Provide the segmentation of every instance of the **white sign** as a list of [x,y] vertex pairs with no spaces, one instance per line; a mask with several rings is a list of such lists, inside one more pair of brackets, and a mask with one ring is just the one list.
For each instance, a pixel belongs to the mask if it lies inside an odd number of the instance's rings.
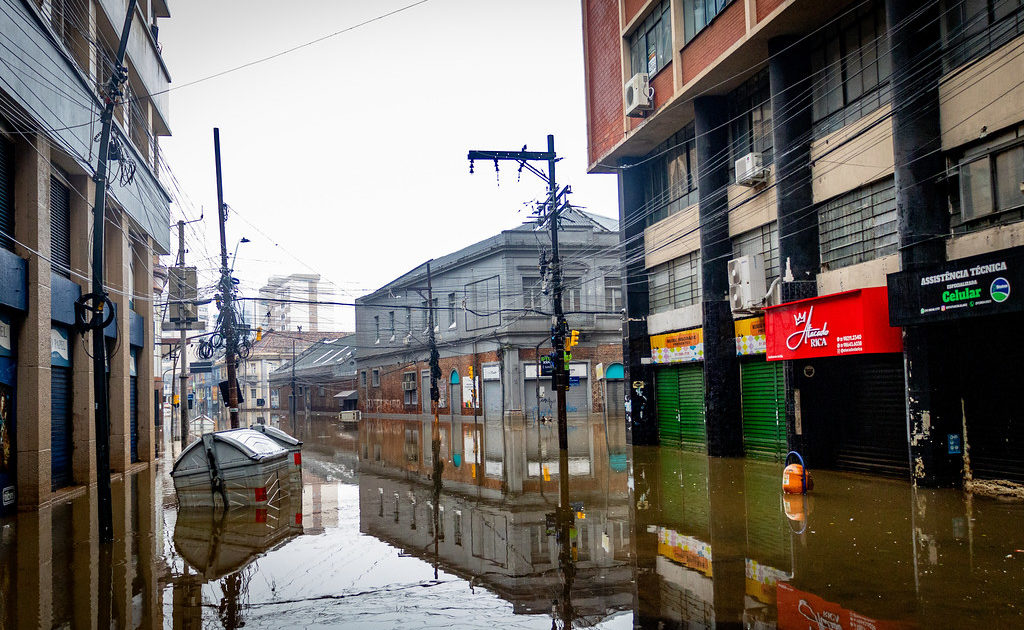
[[478,387],[479,381],[479,377],[477,376],[472,379],[465,377],[461,380],[462,388],[462,406],[465,408],[473,408],[475,397],[474,393]]
[[[588,378],[588,363],[570,363],[570,376],[582,378]],[[527,379],[533,379],[537,378],[537,364],[533,362],[526,362],[524,365],[524,377]],[[545,375],[541,378],[550,378],[550,376]]]
[[11,352],[13,348],[11,338],[11,328],[10,324],[0,319],[0,350]]
[[484,381],[500,380],[500,365],[486,365],[482,367],[482,376]]
[[827,322],[820,328],[815,328],[812,323],[813,309],[815,308],[812,306],[806,311],[801,311],[794,314],[794,326],[804,326],[787,337],[787,346],[791,351],[795,351],[806,342],[810,347],[824,347],[828,345],[827,339],[830,333]]
[[69,343],[67,337],[63,335],[61,331],[55,328],[51,328],[51,358],[61,360],[65,362],[70,362]]

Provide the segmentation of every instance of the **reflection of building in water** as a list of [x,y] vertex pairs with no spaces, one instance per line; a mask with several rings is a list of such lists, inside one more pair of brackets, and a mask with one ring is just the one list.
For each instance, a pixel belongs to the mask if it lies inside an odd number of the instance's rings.
[[95,493],[83,493],[64,503],[46,505],[34,512],[23,512],[0,523],[0,628],[59,627],[91,627],[113,625],[120,627],[157,627],[164,626],[160,584],[170,570],[156,544],[163,540],[159,502],[155,496],[154,469],[147,468],[137,474],[113,481],[114,542],[107,548],[99,546]]
[[[434,506],[433,483],[428,477],[433,467],[422,460],[431,454],[430,425],[426,426],[426,446],[412,433],[424,426],[399,420],[363,421],[360,436],[363,452],[370,454],[360,461],[360,529],[430,563],[436,560],[442,569],[489,588],[511,602],[516,613],[550,613],[552,601],[561,597],[562,579],[558,556],[559,547],[552,522],[559,502],[557,441],[551,441],[550,460],[526,452],[524,441],[536,438],[536,432],[509,431],[504,446],[516,462],[503,467],[504,472],[517,468],[521,477],[533,461],[539,470],[535,479],[519,479],[520,492],[502,492],[502,478],[490,479],[470,463],[453,466],[451,451],[444,448],[450,425],[443,426],[441,455],[444,466],[439,502]],[[575,554],[576,558],[572,603],[577,615],[600,619],[614,611],[628,608],[632,599],[632,571],[629,566],[630,539],[625,468],[611,465],[601,419],[575,425],[570,442],[573,465],[570,481],[570,498],[582,506],[576,520]],[[486,451],[486,443],[477,443],[477,452]],[[435,531],[433,515],[436,507],[439,523]],[[433,555],[436,536],[437,558]]]
[[315,534],[323,533],[325,529],[337,527],[339,511],[340,510],[338,480],[329,480],[310,466],[311,459],[306,459],[306,467],[303,472],[303,486],[302,497],[304,510],[303,514],[305,529],[308,533]]

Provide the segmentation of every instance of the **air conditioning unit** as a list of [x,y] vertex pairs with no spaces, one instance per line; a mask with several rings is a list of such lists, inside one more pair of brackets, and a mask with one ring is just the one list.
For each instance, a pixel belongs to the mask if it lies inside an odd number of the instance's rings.
[[403,391],[412,391],[417,389],[415,381],[403,381],[402,386],[403,384]]
[[626,115],[630,117],[643,117],[644,112],[653,109],[651,101],[651,91],[649,83],[649,75],[646,73],[638,73],[628,80],[624,86],[624,98]]
[[766,291],[766,282],[763,259],[760,254],[739,257],[728,261],[727,267],[729,276],[729,297],[732,313],[744,313],[749,312],[762,305]]
[[754,152],[747,154],[735,161],[736,183],[741,185],[754,186],[766,182],[768,178],[768,169],[764,168],[763,166],[761,153]]

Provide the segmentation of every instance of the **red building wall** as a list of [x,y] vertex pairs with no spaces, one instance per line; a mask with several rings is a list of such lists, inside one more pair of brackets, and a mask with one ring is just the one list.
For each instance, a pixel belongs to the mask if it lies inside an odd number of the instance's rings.
[[736,0],[707,27],[696,36],[682,51],[682,80],[684,85],[696,77],[702,71],[709,66],[723,53],[745,34],[745,10],[743,2]]
[[[584,19],[585,63],[587,71],[588,125],[588,160],[593,163],[610,151],[623,136],[622,51],[619,17],[619,8],[617,0],[584,0]],[[640,0],[630,0],[627,4],[643,5]]]
[[763,20],[775,9],[785,2],[785,0],[756,0],[755,4],[757,21],[759,22]]

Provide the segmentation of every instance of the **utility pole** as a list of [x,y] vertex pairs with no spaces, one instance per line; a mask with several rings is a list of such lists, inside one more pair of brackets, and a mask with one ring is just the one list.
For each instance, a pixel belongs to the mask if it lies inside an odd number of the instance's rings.
[[293,436],[297,434],[297,405],[296,390],[295,367],[296,356],[295,341],[293,337],[292,342],[291,380],[291,384],[289,400]]
[[120,86],[127,78],[127,71],[123,63],[137,0],[129,0],[113,71],[107,84],[101,120],[100,144],[95,175],[95,199],[93,207],[93,250],[91,294],[81,297],[79,311],[90,311],[93,315],[87,323],[82,312],[81,323],[92,330],[93,378],[95,402],[95,417],[99,538],[101,542],[113,542],[113,525],[110,477],[109,412],[109,395],[107,384],[104,329],[113,315],[113,305],[108,298],[104,285],[104,255],[105,199],[107,187],[107,163],[109,156],[112,121],[115,104],[121,94]]
[[428,324],[429,328],[428,337],[430,352],[429,358],[430,372],[430,388],[431,408],[433,415],[431,449],[432,455],[433,499],[434,507],[432,516],[434,520],[434,546],[435,558],[434,569],[436,580],[438,573],[438,544],[440,527],[439,516],[440,493],[442,485],[443,462],[440,457],[439,396],[438,379],[440,377],[439,354],[437,350],[435,332],[435,322],[432,293],[432,284],[430,260],[426,263]]
[[225,360],[227,371],[227,383],[228,399],[226,403],[229,409],[230,427],[234,429],[239,427],[238,393],[236,375],[236,359],[237,341],[234,328],[234,315],[232,301],[234,286],[230,271],[226,246],[226,207],[223,200],[222,176],[220,151],[219,128],[214,128],[214,139],[216,174],[218,212],[221,253],[221,287],[223,334],[226,346]]
[[[188,330],[187,321],[181,321],[180,326],[180,353],[181,357],[180,392],[179,404],[181,425],[180,429],[182,450],[187,445],[188,433],[188,410],[186,398],[186,394],[188,375],[187,336]],[[184,220],[179,220],[177,224],[179,240],[178,259],[178,265],[181,270],[181,278],[185,278],[185,267]],[[181,314],[187,311],[184,304],[180,304],[178,312]],[[185,294],[184,290],[180,294],[183,300]]]
[[[550,221],[552,256],[550,263],[553,288],[553,318],[551,335],[553,354],[552,386],[556,393],[559,451],[567,453],[567,428],[566,395],[569,385],[568,355],[565,346],[565,339],[568,328],[562,305],[561,274],[558,241],[559,198],[571,190],[567,187],[560,193],[557,188],[555,173],[555,165],[558,160],[554,146],[554,136],[549,134],[547,138],[547,152],[522,151],[469,151],[470,170],[473,174],[473,160],[493,160],[497,172],[499,161],[513,161],[518,163],[520,173],[524,168],[540,177],[548,186],[548,199],[539,219]],[[568,458],[559,458],[560,505],[559,514],[562,519],[572,518],[571,508],[562,499],[568,498]],[[531,164],[531,160],[547,162],[547,174]]]

